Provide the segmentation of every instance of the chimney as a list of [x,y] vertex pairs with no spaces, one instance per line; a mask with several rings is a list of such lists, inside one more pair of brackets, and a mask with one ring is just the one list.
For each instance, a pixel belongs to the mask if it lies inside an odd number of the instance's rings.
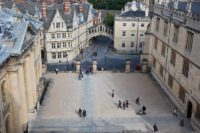
[[83,13],[83,5],[81,4],[79,4],[79,12],[82,13]]
[[64,7],[65,13],[69,14],[71,10],[70,9],[70,0],[65,0],[64,5]]
[[192,4],[191,0],[188,0],[187,3],[187,8],[186,6],[188,13],[191,13],[191,8]]
[[42,18],[46,18],[46,1],[44,0],[42,0],[42,4],[41,8],[42,12]]
[[84,2],[84,0],[80,0],[80,4],[83,4]]
[[15,0],[16,3],[20,3],[25,2],[28,0]]

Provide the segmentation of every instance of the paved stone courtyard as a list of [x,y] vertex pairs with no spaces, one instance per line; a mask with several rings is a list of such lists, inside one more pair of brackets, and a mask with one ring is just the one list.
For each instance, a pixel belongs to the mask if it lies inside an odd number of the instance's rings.
[[[51,131],[70,132],[110,132],[117,133],[115,132],[140,130],[143,132],[152,132],[152,126],[156,121],[159,131],[169,133],[182,133],[191,132],[192,130],[189,124],[183,128],[179,128],[179,122],[182,117],[180,114],[176,117],[172,115],[172,109],[173,105],[158,84],[148,74],[136,73],[128,73],[130,74],[122,73],[102,72],[98,72],[93,75],[86,76],[85,74],[83,80],[78,80],[78,75],[75,73],[60,73],[56,75],[55,73],[48,73],[46,77],[51,79],[51,83],[44,100],[37,114],[36,118],[32,122],[30,128],[32,132],[43,132],[53,130]],[[119,99],[122,101],[126,99],[130,101],[130,105],[128,109],[124,110],[117,107]],[[147,107],[147,115],[139,116],[135,113],[140,109],[143,104]],[[80,118],[76,112],[79,108],[86,109],[87,113],[87,118]],[[138,95],[141,99],[141,105],[136,105],[135,100]],[[111,97],[112,88],[115,90],[115,98]]]

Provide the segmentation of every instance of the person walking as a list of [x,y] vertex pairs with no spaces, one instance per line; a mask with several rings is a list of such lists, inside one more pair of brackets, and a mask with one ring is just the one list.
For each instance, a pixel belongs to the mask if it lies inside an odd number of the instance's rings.
[[181,119],[180,123],[178,124],[182,127],[184,127],[184,119]]
[[158,130],[157,124],[155,123],[154,122],[153,128],[154,132],[157,132]]
[[125,109],[126,108],[126,104],[124,100],[123,102],[123,109]]
[[83,113],[83,117],[86,117],[86,110],[84,108]]
[[128,109],[129,104],[128,100],[126,100],[126,106]]
[[55,69],[56,74],[58,74],[58,68]]
[[142,107],[143,114],[146,114],[146,106],[144,104]]
[[121,101],[119,100],[118,108],[121,108]]
[[173,115],[177,117],[177,108],[175,106],[173,109]]
[[79,111],[78,111],[80,118],[82,115],[82,111],[79,107]]
[[111,93],[112,97],[114,97],[114,88],[112,91],[112,95]]
[[136,104],[140,105],[140,97],[137,97],[136,100]]

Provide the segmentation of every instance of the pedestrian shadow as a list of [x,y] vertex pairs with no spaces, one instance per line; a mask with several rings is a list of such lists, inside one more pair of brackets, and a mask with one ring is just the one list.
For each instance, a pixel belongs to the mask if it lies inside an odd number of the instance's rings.
[[79,111],[77,110],[75,110],[75,113],[78,114],[76,115],[80,117]]
[[118,103],[114,102],[113,102],[116,107],[118,108]]

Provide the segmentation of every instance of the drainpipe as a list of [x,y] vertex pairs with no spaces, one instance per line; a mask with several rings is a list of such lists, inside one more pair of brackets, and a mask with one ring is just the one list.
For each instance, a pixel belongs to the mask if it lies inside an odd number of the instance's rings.
[[136,38],[136,54],[137,52],[138,47],[137,49],[138,42],[138,39],[139,35],[138,37],[139,25],[139,17],[137,20],[137,28],[136,33],[137,31]]

